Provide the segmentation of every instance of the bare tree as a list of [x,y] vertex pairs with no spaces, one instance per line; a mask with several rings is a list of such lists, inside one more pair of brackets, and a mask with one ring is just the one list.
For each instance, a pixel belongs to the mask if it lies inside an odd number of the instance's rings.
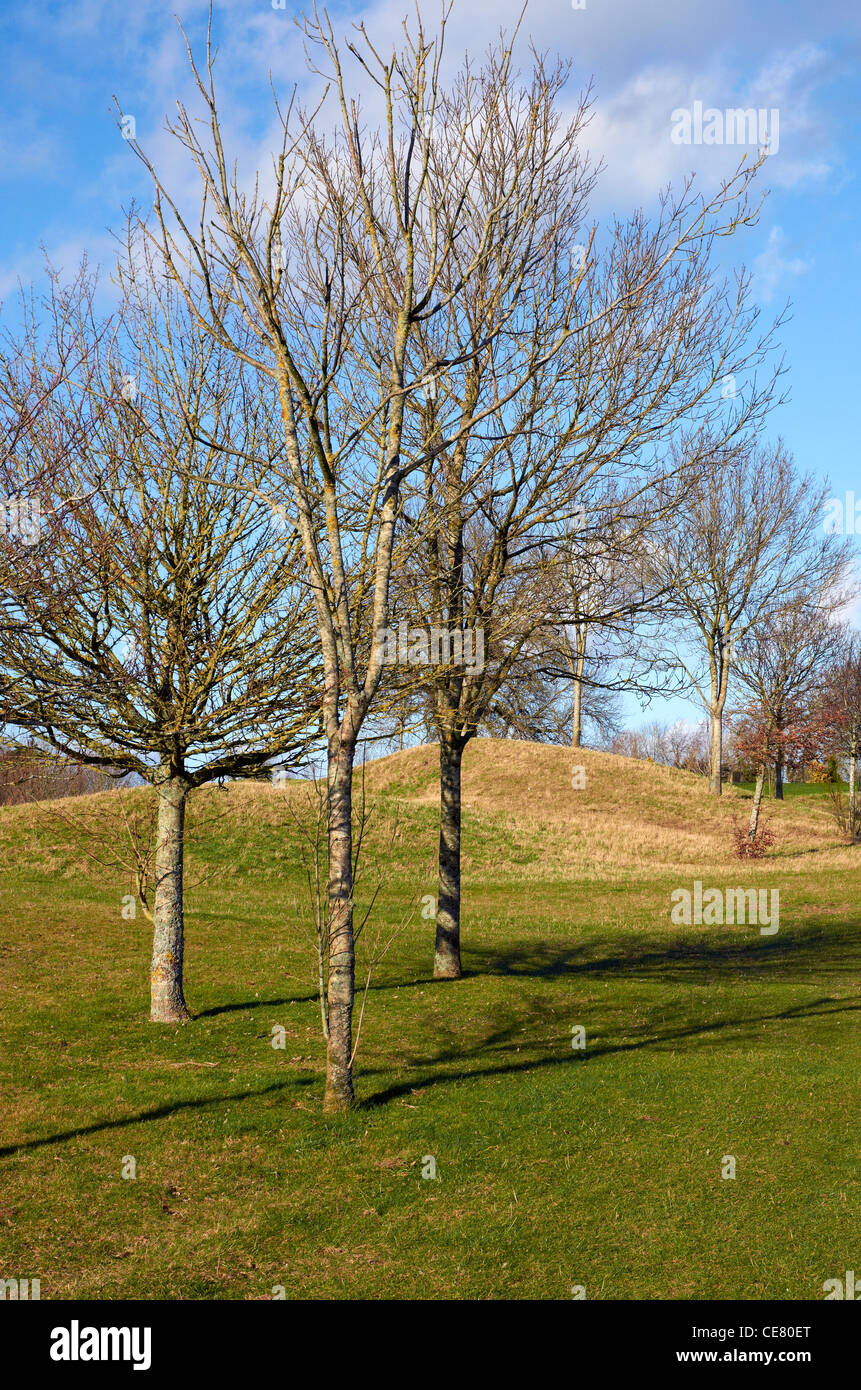
[[[98,352],[112,325],[98,321],[93,309],[93,283],[85,258],[70,284],[64,286],[47,263],[47,288],[42,296],[22,285],[17,302],[19,325],[15,331],[5,327],[0,340],[0,559],[20,592],[27,588],[32,600],[47,608],[58,598],[38,564],[32,564],[33,550],[49,517],[43,513],[39,487],[63,472],[68,455],[73,455],[103,411],[101,395],[88,389],[98,368]],[[78,388],[80,407],[78,415],[52,409],[56,400],[68,393],[72,381]],[[38,429],[51,444],[36,457],[27,448],[28,436]],[[8,702],[12,694],[0,674],[0,731],[8,718]],[[4,640],[3,616],[0,611],[0,650]]]
[[[644,629],[660,612],[663,593],[652,589],[648,568],[643,562],[644,545],[656,519],[650,507],[615,498],[611,490],[592,504],[587,518],[584,510],[569,541],[557,549],[549,577],[540,669],[572,694],[569,741],[573,748],[581,747],[584,704],[592,715],[622,690],[648,696],[655,686],[651,663],[645,659]],[[613,720],[603,722],[599,713],[597,727],[605,740],[615,728]]]
[[649,562],[657,584],[666,589],[668,622],[663,640],[708,714],[711,726],[710,791],[721,795],[723,718],[729,691],[734,649],[771,611],[806,596],[812,600],[829,582],[839,586],[848,571],[851,553],[847,542],[821,531],[822,500],[827,489],[809,475],[799,476],[782,444],[758,445],[751,440],[715,445],[707,440],[698,441],[697,452],[711,449],[713,466],[704,470],[698,461],[687,466],[684,496],[677,497],[649,551]]
[[[216,778],[254,776],[270,759],[299,759],[318,733],[317,659],[307,591],[296,575],[301,557],[295,537],[273,526],[273,514],[244,484],[270,469],[272,408],[239,358],[202,334],[181,300],[139,274],[108,334],[99,335],[86,382],[68,381],[19,435],[12,461],[41,502],[42,530],[23,560],[10,541],[0,562],[0,620],[4,633],[0,672],[11,724],[76,763],[136,774],[158,790],[151,1001],[151,1019],[171,1023],[189,1017],[183,990],[183,843],[188,792]],[[43,371],[54,368],[47,353]]]
[[593,688],[587,658],[590,635],[604,637],[611,624],[615,626],[631,614],[626,587],[619,592],[619,568],[617,556],[602,566],[600,562],[589,567],[591,573],[585,574],[574,565],[565,568],[565,597],[567,602],[562,621],[557,628],[561,657],[567,667],[573,692],[572,699],[570,741],[572,748],[579,748],[582,743],[584,690]]
[[108,773],[73,763],[32,745],[23,747],[11,745],[6,749],[0,744],[0,805],[21,804],[36,801],[47,801],[62,798],[83,796],[117,787],[117,780]]
[[618,755],[655,762],[660,765],[701,773],[709,771],[709,743],[706,723],[692,726],[680,720],[670,725],[654,720],[639,728],[622,730],[608,741],[607,750]]
[[[844,633],[835,620],[835,613],[847,597],[844,592],[831,589],[818,595],[814,592],[798,596],[761,617],[735,647],[735,666],[740,684],[747,690],[759,715],[761,727],[769,729],[776,798],[781,800],[788,747],[797,749],[804,744],[797,727],[804,724],[806,712],[826,670],[834,665]],[[765,767],[759,765],[757,793],[760,800]]]
[[[511,44],[503,39],[477,71],[467,65],[447,87],[440,78],[447,5],[438,37],[427,36],[419,14],[399,48],[381,57],[363,28],[343,55],[325,13],[304,23],[312,61],[324,67],[337,120],[331,133],[294,103],[277,109],[283,136],[266,193],[259,178],[245,189],[225,151],[213,76],[214,53],[209,45],[203,69],[191,61],[204,114],[201,123],[183,106],[170,129],[189,153],[203,200],[195,224],[137,145],[156,186],[154,233],[161,256],[204,330],[275,384],[280,402],[286,477],[314,595],[324,674],[322,707],[328,757],[328,893],[332,940],[329,956],[326,1110],[344,1109],[353,1099],[351,1034],[354,988],[351,822],[352,775],[357,742],[382,676],[383,659],[375,635],[387,627],[393,551],[405,475],[452,445],[464,421],[407,457],[403,445],[408,399],[429,368],[416,346],[496,257],[508,282],[527,276],[538,255],[529,245],[520,268],[505,249],[507,239],[523,255],[521,227],[529,223],[531,192],[545,177],[539,151],[546,146],[543,103],[529,119],[529,97],[511,75]],[[432,364],[431,372],[464,366],[489,349],[501,325],[492,322],[486,334],[453,343]],[[342,65],[353,58],[383,107],[380,127],[368,129]],[[236,340],[228,324],[224,304],[250,325],[257,347]],[[470,423],[490,416],[490,404],[469,414]],[[524,113],[513,144],[511,111]],[[538,62],[533,86],[549,82]]]
[[[770,349],[773,329],[760,331],[745,277],[739,277],[733,293],[715,278],[710,261],[714,241],[756,218],[747,198],[755,169],[741,169],[708,200],[699,201],[688,183],[676,197],[666,192],[653,223],[638,214],[613,228],[602,250],[583,222],[595,175],[580,154],[580,130],[589,109],[585,101],[570,124],[561,126],[554,105],[564,74],[556,71],[531,99],[531,110],[541,112],[541,179],[524,192],[524,244],[541,252],[511,284],[503,273],[516,240],[511,228],[500,223],[498,255],[462,286],[444,315],[424,327],[414,343],[423,389],[412,396],[408,410],[409,448],[424,464],[410,473],[406,489],[397,586],[419,621],[442,633],[484,642],[482,667],[446,659],[412,675],[429,690],[440,747],[440,873],[435,964],[438,979],[460,976],[460,817],[462,756],[503,691],[537,656],[538,633],[551,626],[553,557],[570,542],[573,518],[598,512],[613,477],[617,521],[627,516],[631,527],[656,479],[672,477],[681,469],[659,446],[684,426],[712,427],[730,441],[761,420],[773,399],[774,373],[758,385],[755,374]],[[728,407],[718,388],[728,374],[748,385]],[[518,142],[515,124],[501,136],[507,165]],[[485,351],[469,351],[476,342],[489,343]]]
[[857,766],[861,751],[861,633],[843,627],[835,659],[823,674],[816,706],[822,722],[825,748],[846,762],[849,782],[847,828],[850,840],[858,839],[861,819],[857,802]]

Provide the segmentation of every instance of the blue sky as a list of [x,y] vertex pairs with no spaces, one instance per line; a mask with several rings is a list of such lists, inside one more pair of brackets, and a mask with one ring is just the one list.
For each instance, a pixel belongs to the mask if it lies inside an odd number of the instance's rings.
[[[762,183],[771,190],[758,225],[724,247],[726,258],[750,266],[763,315],[775,315],[790,297],[792,318],[782,332],[792,398],[771,421],[803,468],[830,475],[836,495],[852,490],[861,498],[858,423],[858,292],[861,281],[861,203],[857,165],[861,108],[861,8],[855,0],[726,1],[718,6],[692,0],[588,0],[578,9],[568,0],[532,0],[522,24],[523,52],[530,34],[540,48],[560,52],[574,62],[573,89],[594,78],[595,115],[587,141],[606,166],[592,210],[599,217],[652,205],[660,186],[693,170],[708,188],[738,159],[737,147],[673,144],[670,113],[700,100],[704,107],[779,110],[779,144],[766,163]],[[142,145],[182,180],[185,167],[163,130],[164,116],[190,89],[184,44],[173,14],[179,13],[194,41],[202,35],[207,5],[200,0],[80,0],[24,4],[0,0],[0,298],[6,300],[18,281],[38,277],[43,243],[56,264],[71,272],[84,250],[107,267],[112,258],[109,228],[120,228],[124,205],[151,202],[147,179],[115,125],[113,97],[133,116]],[[236,149],[249,168],[265,155],[272,126],[268,73],[283,93],[296,81],[308,88],[291,0],[280,10],[269,0],[216,0],[215,24],[224,107]],[[475,53],[520,11],[512,0],[455,0],[448,31],[448,62],[455,64],[466,47]],[[329,8],[337,30],[363,17],[370,32],[390,42],[409,8],[404,1],[364,6],[336,4]],[[440,7],[423,5],[427,25],[433,26]],[[682,704],[650,713],[685,713]]]

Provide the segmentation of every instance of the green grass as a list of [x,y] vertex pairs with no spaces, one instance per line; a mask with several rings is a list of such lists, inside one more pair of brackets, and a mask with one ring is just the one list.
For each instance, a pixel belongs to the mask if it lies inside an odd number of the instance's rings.
[[[835,790],[845,795],[848,793],[848,782],[839,781],[834,783],[808,783],[784,782],[783,788],[784,798],[788,799],[800,797],[828,797],[831,792]],[[755,788],[755,782],[751,781],[737,784],[739,788],[752,793]],[[774,795],[767,785],[764,790],[764,799],[775,800]]]
[[[502,815],[468,811],[464,922],[466,978],[452,985],[431,981],[432,925],[419,919],[399,934],[371,981],[357,1064],[358,1107],[344,1118],[321,1116],[323,1054],[293,827],[274,810],[251,814],[231,790],[199,804],[228,808],[224,820],[192,831],[190,878],[215,875],[188,895],[187,996],[197,1018],[184,1028],[157,1028],[146,1023],[149,928],[120,916],[124,884],[87,863],[73,829],[8,811],[0,815],[2,941],[0,1277],[41,1277],[43,1298],[266,1298],[280,1284],[289,1298],[565,1298],[581,1283],[589,1298],[822,1298],[822,1281],[859,1265],[861,1019],[859,870],[833,848],[801,853],[791,875],[777,858],[752,867],[704,866],[704,878],[781,888],[781,931],[764,938],[753,928],[672,928],[668,916],[670,890],[690,881],[662,868],[629,884],[541,877],[541,833],[523,831],[524,877],[494,869],[513,831]],[[434,809],[387,795],[371,842],[366,897],[378,863],[385,871],[383,900],[369,932],[395,930],[408,903],[433,889]],[[381,824],[397,810],[401,831],[390,850]],[[586,1027],[586,1051],[573,1051],[571,1029]],[[286,1028],[286,1050],[270,1046],[275,1025]],[[736,1159],[736,1179],[720,1177],[725,1154]],[[128,1154],[138,1163],[134,1182],[120,1177]],[[421,1177],[425,1155],[436,1160],[436,1180]]]

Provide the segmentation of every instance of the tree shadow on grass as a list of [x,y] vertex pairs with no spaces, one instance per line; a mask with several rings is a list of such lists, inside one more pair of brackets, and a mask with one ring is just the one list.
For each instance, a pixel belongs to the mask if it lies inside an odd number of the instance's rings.
[[650,979],[660,983],[711,984],[724,978],[753,973],[759,976],[772,972],[782,984],[793,981],[792,971],[857,971],[861,965],[861,927],[841,930],[837,936],[818,926],[792,931],[783,930],[775,937],[756,936],[746,941],[724,935],[679,940],[678,944],[655,950],[653,945],[627,940],[623,951],[610,955],[594,954],[591,942],[576,943],[562,948],[552,943],[532,943],[503,950],[486,949],[470,950],[468,976],[509,976],[551,979],[566,975],[591,975],[601,978]]
[[292,1077],[286,1081],[272,1083],[257,1090],[250,1089],[225,1094],[178,1101],[151,1108],[137,1114],[113,1120],[106,1120],[68,1130],[40,1138],[0,1147],[0,1159],[24,1151],[33,1150],[94,1134],[120,1129],[153,1120],[161,1119],[188,1110],[197,1110],[231,1101],[240,1101],[259,1098],[294,1087],[301,1087],[315,1084],[312,1078]]
[[[621,938],[624,948],[616,955],[595,955],[593,942],[583,941],[561,947],[554,943],[531,943],[508,949],[474,948],[467,942],[463,980],[500,976],[547,979],[568,975],[622,976],[668,983],[712,983],[723,977],[780,970],[782,982],[791,983],[787,965],[803,970],[858,970],[861,965],[861,926],[842,930],[836,937],[820,926],[793,930],[783,929],[777,938],[754,936],[749,940],[721,934],[722,928],[713,928],[716,935],[694,940],[688,938],[658,950],[631,937]],[[218,1004],[194,1014],[198,1020],[229,1013],[317,1002],[317,991],[308,990],[291,996]],[[420,973],[407,978],[375,978],[370,984],[370,994],[431,986],[449,990],[452,982],[436,980],[430,973]]]
[[[753,971],[787,985],[797,981],[788,968],[802,972],[806,983],[809,970],[858,971],[861,928],[831,936],[818,927],[747,943],[715,937],[699,940],[686,939],[665,950],[641,949],[632,941],[628,950],[616,955],[590,956],[588,943],[560,949],[542,942],[504,951],[471,951],[471,960],[482,962],[479,970],[471,968],[466,977],[479,975],[550,979],[566,976],[656,981],[660,983],[713,984]],[[358,1101],[361,1108],[375,1109],[414,1091],[464,1080],[540,1071],[548,1067],[589,1065],[601,1057],[669,1046],[708,1034],[718,1034],[717,1042],[741,1042],[766,1025],[861,1012],[861,999],[821,997],[772,1012],[708,1020],[649,1030],[647,1036],[595,1042],[583,1054],[570,1051],[565,1034],[552,1040],[560,1051],[536,1056],[533,1051],[543,1043],[523,1036],[524,1013],[488,1032],[471,1046],[443,1047],[432,1055],[410,1063],[410,1077]],[[164,1118],[176,1113],[262,1097],[296,1087],[315,1085],[317,1078],[295,1077],[263,1087],[161,1105],[121,1119],[104,1121],[0,1148],[0,1157]],[[263,1008],[300,1000],[283,999],[223,1005],[202,1012],[198,1018],[244,1009]],[[448,983],[421,979],[376,986],[384,990],[433,983],[449,988]],[[533,1055],[515,1061],[506,1055],[532,1047]],[[470,1068],[464,1063],[495,1053],[487,1064]],[[361,1078],[380,1076],[381,1068],[361,1068]],[[316,1000],[316,993],[308,993],[300,1002]]]
[[[313,990],[305,993],[276,999],[255,999],[243,1002],[227,1003],[214,1006],[194,1013],[194,1020],[212,1017],[227,1013],[306,1003],[318,1004],[318,993]],[[431,975],[412,976],[408,979],[372,980],[369,989],[371,993],[401,989],[405,990],[423,986],[449,983],[437,980]],[[359,979],[357,979],[356,991],[358,995],[363,992],[364,987]]]
[[472,1068],[440,1072],[439,1068],[454,1062],[463,1063],[478,1055],[508,1053],[530,1046],[517,1031],[519,1020],[509,1027],[495,1030],[474,1047],[444,1050],[411,1065],[412,1076],[360,1101],[363,1108],[377,1108],[414,1091],[457,1081],[534,1072],[550,1067],[588,1065],[603,1057],[669,1046],[707,1034],[723,1035],[714,1041],[733,1043],[741,1042],[768,1023],[797,1022],[811,1018],[861,1012],[861,998],[839,999],[824,996],[782,1010],[733,1018],[710,1019],[699,1023],[667,1028],[638,1039],[600,1042],[577,1054],[567,1048],[567,1035],[558,1040],[567,1050],[549,1055],[528,1057],[518,1061],[503,1060]]
[[[459,1081],[538,1071],[550,1067],[587,1065],[602,1057],[669,1045],[705,1034],[733,1032],[732,1041],[743,1040],[755,1026],[861,1011],[861,1000],[835,1000],[826,996],[775,1012],[728,1019],[712,1019],[698,1024],[665,1029],[640,1039],[600,1043],[579,1054],[567,1052],[463,1069],[462,1064],[472,1058],[492,1052],[500,1055],[526,1045],[516,1032],[520,1020],[489,1033],[471,1047],[442,1049],[435,1054],[411,1065],[412,1077],[358,1101],[359,1108],[376,1109],[414,1091]],[[88,1135],[107,1132],[167,1117],[184,1111],[199,1110],[229,1102],[252,1100],[293,1088],[314,1085],[318,1078],[293,1077],[264,1087],[187,1100],[154,1107],[131,1116],[80,1126],[44,1137],[0,1147],[0,1158],[57,1144]],[[458,1071],[438,1069],[454,1062],[462,1065]],[[365,1079],[380,1073],[374,1069],[362,1069]]]
[[302,1003],[317,1002],[318,997],[315,991],[302,994],[274,999],[256,999],[240,1002],[227,1003],[213,1006],[193,1013],[193,1020],[213,1017],[228,1013],[272,1008]]

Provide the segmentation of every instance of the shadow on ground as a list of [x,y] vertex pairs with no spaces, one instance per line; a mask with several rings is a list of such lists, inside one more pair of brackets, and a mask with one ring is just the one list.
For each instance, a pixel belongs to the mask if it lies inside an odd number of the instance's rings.
[[[692,1022],[690,998],[660,1002],[661,1019],[637,1025],[622,1006],[611,1011],[593,1000],[581,1011],[585,1019],[597,1013],[590,1025],[588,1049],[575,1053],[546,995],[534,993],[498,1007],[504,1021],[486,1026],[471,1042],[450,1040],[432,1052],[406,1060],[409,1076],[361,1099],[360,1105],[368,1109],[385,1105],[413,1092],[469,1079],[536,1072],[550,1067],[591,1065],[608,1056],[679,1046],[683,1042],[708,1038],[708,1046],[762,1040],[763,1025],[800,1024],[806,1020],[861,1012],[861,997],[821,995],[775,1011],[746,1012],[730,998],[724,1007]],[[785,933],[778,939],[687,940],[660,950],[627,942],[625,952],[592,955],[586,943],[557,948],[542,942],[502,951],[470,951],[470,967],[461,986],[439,982],[439,991],[469,987],[470,979],[490,976],[517,977],[538,982],[562,977],[620,979],[706,987],[753,974],[762,982],[805,983],[809,971],[857,974],[861,950],[861,928],[832,937],[820,928]],[[0,1157],[197,1110],[319,1084],[319,1077],[294,1077],[262,1087],[169,1102],[120,1119],[109,1119],[0,1148]],[[245,1009],[268,1008],[279,1001],[254,999],[245,1003],[228,1003],[205,1010],[199,1018]],[[377,985],[376,989],[408,988],[432,983],[424,977]],[[362,1066],[359,1080],[366,1085],[392,1070]],[[666,1020],[673,1009],[689,1017]],[[701,1006],[709,1004],[705,994],[698,999]]]

